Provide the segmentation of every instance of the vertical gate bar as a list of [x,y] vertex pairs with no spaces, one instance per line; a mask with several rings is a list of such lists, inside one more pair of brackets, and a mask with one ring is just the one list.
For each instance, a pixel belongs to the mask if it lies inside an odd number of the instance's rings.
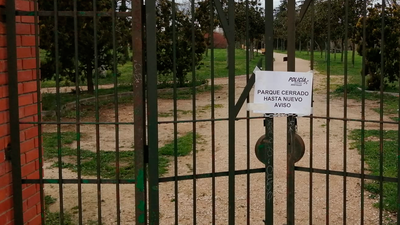
[[[311,42],[310,46],[311,50],[310,63],[310,68],[313,72],[314,68],[314,31],[315,25],[314,16],[315,14],[314,1],[311,1],[311,8],[310,6],[311,14]],[[309,224],[312,225],[313,223],[313,173],[309,173]],[[312,172],[313,168],[313,128],[314,124],[313,113],[310,117],[310,159],[309,157],[310,163],[310,169]],[[313,107],[314,95],[312,94],[311,106]]]
[[295,143],[294,142],[294,138],[296,126],[296,118],[293,116],[288,116],[287,119],[287,149],[288,153],[287,166],[287,217],[287,225],[294,225],[295,223],[295,218],[294,197],[294,183],[295,179],[294,172],[294,162],[292,157],[294,148],[293,147]]
[[345,0],[345,39],[344,44],[345,42],[344,51],[344,94],[343,98],[344,96],[343,108],[344,106],[343,115],[344,122],[343,131],[343,149],[344,153],[343,158],[343,169],[344,173],[343,178],[343,224],[346,225],[347,209],[346,211],[347,205],[347,175],[346,177],[347,169],[347,96],[348,74],[348,32],[349,26],[348,28],[349,18],[349,13],[348,9],[349,5],[349,0]]
[[97,46],[98,42],[97,33],[98,27],[97,4],[97,0],[93,0],[93,7],[94,15],[93,13],[94,43],[94,64],[95,70],[94,68],[95,74],[95,109],[96,113],[95,114],[96,124],[95,128],[96,132],[96,149],[97,179],[97,192],[98,214],[98,223],[102,225],[102,221],[101,188],[101,169],[100,171],[101,163],[100,143],[100,139],[99,112],[99,102],[98,89],[99,91],[98,82],[98,48]]
[[[245,0],[246,8],[246,49],[246,84],[248,83],[249,77],[249,51],[250,47],[249,38],[249,0]],[[249,111],[246,111],[246,135],[247,141],[246,145],[247,157],[246,163],[248,172],[250,169],[250,118],[249,120],[250,115]],[[246,207],[247,221],[247,225],[250,225],[250,217],[251,219],[250,212],[251,214],[250,207],[251,196],[250,193],[250,174],[251,173],[247,172],[246,177],[246,196],[247,202]],[[248,94],[246,101],[248,104],[249,102],[249,96]]]
[[81,170],[81,154],[80,131],[80,87],[79,89],[80,81],[79,60],[79,56],[78,52],[79,48],[78,35],[78,17],[77,4],[77,0],[74,0],[73,4],[74,16],[74,39],[75,63],[74,61],[75,67],[75,78],[76,100],[76,121],[77,143],[77,162],[78,196],[78,223],[81,225],[83,224],[83,220],[82,193],[82,186],[81,181],[82,177]]
[[193,147],[193,201],[193,225],[197,224],[196,212],[197,210],[197,180],[195,179],[197,171],[196,159],[197,155],[196,146],[196,95],[196,82],[195,59],[195,23],[194,25],[195,19],[195,1],[191,0],[191,16],[192,32],[191,30],[192,36],[191,40],[192,48],[192,113],[193,125],[192,123],[193,141],[192,145]]
[[175,196],[175,203],[174,201],[175,209],[175,225],[179,224],[179,195],[178,174],[179,176],[178,169],[178,130],[176,121],[178,120],[177,109],[177,86],[176,71],[177,67],[176,62],[176,26],[176,1],[172,0],[172,25],[173,33],[172,31],[173,38],[172,36],[173,52],[173,92],[174,122],[175,122],[173,126],[174,126],[174,174],[175,178],[174,182]]
[[117,225],[121,224],[120,211],[120,173],[120,160],[119,137],[119,113],[118,90],[118,83],[117,72],[118,74],[117,66],[116,33],[116,13],[117,9],[116,6],[115,1],[112,1],[112,30],[113,65],[113,72],[114,94],[114,110],[115,132],[115,136],[116,166],[116,203],[116,207]]
[[269,117],[265,119],[265,137],[267,141],[266,145],[265,146],[265,157],[266,161],[265,168],[265,198],[266,202],[265,209],[265,224],[269,225],[273,225],[273,215],[273,186],[274,184],[273,179],[274,177],[273,172],[274,174],[273,161],[274,163],[273,156],[274,125],[274,121],[273,118]]
[[212,156],[211,154],[212,168],[212,224],[216,224],[216,201],[215,197],[216,193],[215,174],[215,167],[216,169],[215,160],[215,120],[214,122],[215,116],[215,87],[214,80],[215,76],[214,71],[214,34],[213,30],[214,26],[214,5],[212,0],[209,0],[210,14],[210,33],[209,35],[211,39],[210,40],[211,51],[210,55],[210,59],[211,89],[211,142],[211,146]]
[[[362,61],[362,97],[361,102],[362,100],[361,113],[361,148],[360,146],[361,152],[361,183],[360,187],[361,197],[360,205],[361,209],[360,216],[360,223],[364,225],[364,188],[365,182],[364,178],[365,178],[364,166],[365,144],[365,90],[366,82],[365,78],[366,74],[366,43],[367,42],[363,41],[362,46],[362,56],[363,54]],[[363,40],[366,40],[366,27],[367,5],[367,1],[364,1],[363,10],[363,22],[362,20],[363,26]]]
[[23,224],[23,211],[22,188],[21,168],[20,145],[19,113],[18,85],[17,62],[16,31],[15,4],[15,0],[6,0],[6,4],[7,8],[6,13],[7,22],[6,20],[7,56],[8,89],[9,95],[9,106],[10,128],[10,135],[12,151],[11,150],[12,164],[13,199],[14,221],[15,224]]
[[57,118],[57,138],[58,160],[59,183],[59,198],[60,206],[59,204],[60,212],[60,224],[64,224],[64,211],[63,207],[64,203],[63,198],[63,185],[62,181],[63,177],[62,170],[62,163],[61,134],[61,111],[60,88],[59,59],[59,51],[58,28],[58,1],[54,0],[54,27],[55,49],[55,55],[56,61],[55,65],[56,75],[56,96],[57,114],[56,112]]
[[159,224],[159,190],[158,155],[158,116],[157,93],[157,71],[156,28],[156,23],[155,0],[146,0],[146,28],[147,54],[148,98],[148,133],[149,155],[149,207],[150,225]]
[[[266,155],[267,162],[265,166],[266,169],[265,174],[265,214],[266,224],[270,225],[274,224],[273,219],[274,215],[273,192],[273,180],[274,176],[273,161],[273,127],[274,119],[271,117],[267,117],[265,120],[265,133],[266,137],[269,141],[265,147],[267,148]],[[274,18],[273,5],[273,1],[265,0],[265,41],[264,45],[265,51],[265,70],[273,71],[273,61],[274,63],[273,54],[273,26],[272,26]]]
[[[397,183],[397,223],[399,223],[400,221],[400,170],[398,169],[397,177],[398,178]],[[400,168],[400,148],[398,147],[397,153],[398,157],[397,162],[397,168],[399,168]],[[400,144],[400,123],[398,123],[398,137],[397,143],[399,147]],[[400,107],[400,98],[398,98],[398,107]],[[398,110],[398,117],[400,120],[400,110]],[[399,86],[398,93],[400,97],[400,84]],[[400,44],[400,38],[399,36],[398,44]],[[400,70],[400,63],[399,65],[399,72]],[[400,81],[398,78],[398,82],[400,83]]]
[[147,224],[146,188],[145,181],[146,183],[145,168],[144,153],[145,139],[144,135],[145,131],[144,106],[144,94],[143,81],[144,77],[143,72],[143,61],[144,63],[143,54],[143,20],[142,10],[143,0],[132,0],[132,30],[136,32],[132,33],[133,72],[134,86],[133,84],[134,100],[134,146],[135,150],[134,154],[135,166],[135,223],[139,225]]
[[40,102],[41,96],[41,84],[39,68],[40,68],[39,40],[39,24],[38,7],[38,3],[34,1],[34,21],[35,47],[36,69],[35,71],[36,75],[36,81],[37,89],[36,93],[38,101],[37,100],[38,119],[38,123],[37,127],[38,131],[38,146],[39,168],[39,177],[40,199],[40,205],[41,223],[44,224],[45,222],[45,212],[44,194],[43,171],[43,155],[42,132],[42,113],[41,100]]
[[383,106],[384,72],[384,68],[385,70],[384,61],[384,57],[385,43],[384,39],[385,37],[384,33],[385,23],[385,15],[386,1],[382,0],[382,8],[381,31],[381,44],[380,48],[381,56],[381,63],[380,86],[380,128],[379,155],[379,168],[380,166],[379,173],[379,224],[382,224],[383,220],[383,196],[384,198],[383,191],[383,137],[383,110],[384,104]]
[[264,45],[265,51],[265,70],[268,70],[272,71],[273,69],[274,58],[273,57],[273,30],[274,12],[274,8],[273,1],[267,0],[265,0],[265,41]]
[[287,63],[287,67],[288,71],[295,71],[295,19],[296,15],[295,8],[295,0],[288,0],[288,22],[287,20],[288,26],[288,34],[287,53],[288,60]]
[[229,146],[228,157],[229,177],[228,181],[229,185],[229,225],[235,225],[235,118],[236,116],[234,112],[235,102],[235,32],[234,28],[235,14],[235,4],[234,0],[228,0],[228,17],[229,25],[228,29],[230,30],[228,39],[229,41],[228,49],[229,75],[228,86],[229,100]]
[[[294,180],[295,178],[294,163],[292,155],[294,151],[295,122],[296,118],[290,115],[287,119],[287,151],[288,155],[287,160],[287,225],[294,225],[295,221],[295,209],[294,205],[295,203]],[[287,65],[287,71],[295,71],[295,18],[296,14],[295,9],[295,0],[288,0],[288,33],[287,54],[288,58]]]
[[330,152],[330,146],[329,142],[330,132],[330,118],[329,120],[330,114],[330,51],[331,29],[331,25],[330,21],[331,13],[331,0],[328,0],[328,26],[327,49],[326,55],[327,59],[327,77],[326,108],[326,117],[327,115],[326,124],[326,177],[326,224],[328,225],[329,223],[329,192],[330,186],[329,177],[330,157],[329,158]]
[[[148,176],[148,168],[149,153],[147,135],[148,130],[147,127],[147,106],[146,102],[147,94],[146,90],[147,88],[147,77],[148,73],[147,71],[146,64],[147,60],[145,51],[147,47],[145,41],[142,41],[142,62],[141,66],[142,72],[142,105],[143,113],[142,117],[143,117],[141,126],[143,127],[142,133],[143,141],[143,146],[147,148],[145,149],[146,153],[146,161],[143,167],[143,175],[144,201],[144,225],[146,225],[149,223],[148,218],[148,192],[149,194],[148,188],[148,184],[147,180]],[[142,37],[143,38],[145,34],[146,22],[146,9],[144,4],[144,0],[141,0],[142,10],[142,23],[141,27]]]

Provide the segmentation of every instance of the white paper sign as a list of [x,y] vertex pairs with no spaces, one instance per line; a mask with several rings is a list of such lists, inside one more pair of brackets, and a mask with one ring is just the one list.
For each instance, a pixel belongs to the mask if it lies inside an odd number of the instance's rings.
[[248,110],[252,110],[254,113],[273,114],[295,114],[299,116],[307,116],[313,113],[311,105],[312,98],[313,76],[313,72],[289,72],[267,71],[255,71],[254,104],[248,104]]

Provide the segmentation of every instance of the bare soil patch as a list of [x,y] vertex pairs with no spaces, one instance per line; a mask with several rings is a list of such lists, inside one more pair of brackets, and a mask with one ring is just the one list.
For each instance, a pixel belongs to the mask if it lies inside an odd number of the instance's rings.
[[[329,155],[329,169],[357,173],[361,172],[360,154],[354,149],[350,149],[349,142],[344,146],[344,139],[349,131],[362,127],[360,122],[347,122],[347,129],[344,130],[345,121],[334,119],[330,120],[328,136],[327,119],[313,119],[313,132],[310,134],[310,119],[299,117],[298,132],[304,139],[306,146],[306,152],[303,158],[295,165],[309,168],[311,159],[314,168],[327,169],[326,161]],[[192,180],[178,182],[178,196],[174,195],[175,186],[173,182],[161,183],[159,187],[160,195],[161,224],[174,224],[174,214],[179,213],[179,224],[193,224],[193,199],[195,198],[197,206],[196,213],[198,224],[211,224],[212,212],[211,179],[198,179],[195,184]],[[193,174],[193,168],[196,167],[196,173],[211,173],[213,156],[212,147],[211,122],[198,122],[194,123],[179,123],[176,131],[173,124],[159,124],[159,147],[172,140],[174,132],[183,135],[195,128],[202,138],[202,142],[197,144],[196,165],[193,165],[193,154],[178,158],[178,175]],[[313,224],[326,224],[326,174],[312,174],[312,185],[310,181],[310,174],[296,171],[296,224],[309,224],[309,205],[312,200]],[[251,224],[264,224],[265,214],[265,174],[250,174],[250,187],[247,187],[247,175],[237,176],[235,189],[236,199],[236,224],[245,224],[248,216]],[[286,118],[275,118],[274,123],[275,130],[274,155],[274,224],[286,224]],[[263,164],[257,160],[253,149],[257,139],[264,133],[263,120],[250,120],[250,155],[247,154],[247,125],[245,120],[237,120],[235,133],[236,137],[235,161],[237,170],[247,169],[247,161],[249,156],[250,168],[262,168]],[[326,90],[326,76],[315,74],[314,116],[327,116],[327,108],[332,118],[344,118],[344,102],[339,99],[330,99],[330,105],[327,107]],[[119,141],[115,137],[115,125],[101,125],[99,143],[102,150],[115,151],[117,141],[121,150],[133,150],[134,125],[119,125]],[[341,224],[343,220],[343,183],[345,178],[331,175],[329,179],[329,201],[330,215],[329,219],[331,224]],[[217,172],[228,171],[228,121],[217,121],[215,125],[215,167]],[[346,178],[347,185],[346,196],[347,224],[359,224],[361,212],[360,204],[361,194],[360,179]],[[104,184],[101,188],[101,201],[103,224],[116,224],[116,185]],[[228,177],[218,177],[216,181],[216,224],[228,224]],[[122,224],[133,224],[135,204],[134,193],[134,185],[120,184]],[[85,221],[97,220],[97,186],[90,184],[82,184],[83,216]],[[220,105],[215,110],[215,118],[228,118],[228,82],[226,78],[219,78],[214,81],[223,88],[215,93],[215,104]],[[196,119],[211,119],[211,93],[202,93],[196,96]],[[69,211],[78,205],[78,190],[76,184],[63,185],[65,211]],[[81,125],[81,132],[85,134],[80,144],[83,149],[96,151],[95,125]],[[378,210],[373,207],[374,200],[368,199],[368,193],[365,193],[364,214],[365,224],[376,224],[378,219]],[[193,102],[189,100],[177,100],[180,120],[193,120]],[[158,101],[159,112],[148,112],[162,114],[159,121],[172,121],[173,100],[163,100]],[[348,99],[347,118],[361,119],[361,103]],[[133,105],[121,105],[119,109],[119,122],[133,122]],[[45,193],[58,199],[50,210],[59,210],[58,185],[49,184],[45,186]],[[100,120],[104,122],[115,122],[114,109],[105,109],[100,112]],[[235,95],[237,100],[246,84],[246,76],[237,76]],[[59,178],[58,168],[49,168],[49,161],[44,164],[46,178]],[[286,63],[280,60],[284,55],[275,53],[275,70],[286,71]],[[296,58],[297,71],[309,71],[309,62]],[[376,119],[380,116],[369,108],[375,102],[367,102],[366,116],[370,119]],[[76,174],[64,168],[62,178],[76,178]],[[62,131],[75,131],[75,125],[62,126]],[[166,176],[174,176],[173,162],[171,163]],[[246,117],[246,106],[240,111],[239,117]],[[46,126],[44,132],[55,131],[55,127]],[[179,202],[179,212],[174,211],[175,202]],[[196,197],[193,196],[193,184],[197,189]],[[385,125],[385,129],[392,129],[396,126]],[[376,125],[368,122],[366,126],[371,128]],[[247,203],[250,207],[250,215],[247,214]],[[343,161],[344,154],[347,154],[347,162]],[[334,82],[338,83],[342,80],[338,77]],[[260,116],[251,112],[250,116]],[[85,121],[95,121],[88,117]],[[310,136],[314,138],[311,146]],[[251,198],[247,199],[248,190]],[[310,189],[313,193],[310,200]],[[329,140],[329,149],[326,147]]]

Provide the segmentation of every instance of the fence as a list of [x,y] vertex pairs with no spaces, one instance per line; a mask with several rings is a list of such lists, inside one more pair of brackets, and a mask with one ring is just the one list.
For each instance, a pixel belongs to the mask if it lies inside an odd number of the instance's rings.
[[[368,85],[366,77],[374,68],[368,55],[372,50],[367,38],[374,37],[380,59],[375,71],[385,71],[386,67],[398,66],[395,53],[387,55],[386,50],[397,46],[384,37],[395,34],[395,28],[386,28],[396,13],[378,9],[397,9],[395,3],[388,5],[384,0],[375,13],[366,1],[356,1],[359,5],[350,5],[349,1],[305,1],[300,6],[293,0],[281,3],[282,9],[274,12],[274,1],[264,1],[260,12],[256,1],[191,1],[187,4],[170,1],[114,1],[96,0],[92,2],[70,1],[58,2],[1,0],[0,52],[0,224],[190,224],[324,224],[376,224],[397,223],[399,214],[398,159],[399,97],[385,94],[385,72],[378,73],[380,91],[372,93],[365,91]],[[252,113],[242,106],[253,101],[251,94],[255,80],[254,65],[264,70],[298,71],[319,70],[314,76],[313,115],[302,118],[292,115],[282,118]],[[348,56],[349,40],[356,41],[357,35],[350,37],[348,32],[358,30],[362,59],[350,68]],[[222,26],[228,46],[226,50],[215,49],[212,33],[216,25]],[[262,36],[257,38],[265,49],[264,55],[253,50],[256,14],[262,17]],[[331,54],[331,43],[342,39],[343,62],[336,61],[336,52]],[[279,12],[287,12],[284,27],[288,33],[282,35],[278,31]],[[274,47],[283,36],[287,44],[287,53],[274,52]],[[295,51],[304,39],[310,45],[306,56]],[[353,78],[357,65],[363,68],[361,79]],[[368,26],[374,17],[382,25],[371,30]],[[64,92],[68,80],[76,85],[71,93]],[[351,11],[357,12],[357,24],[349,18]],[[324,58],[318,59],[315,53],[317,43]],[[236,49],[236,43],[243,41],[247,49]],[[337,20],[337,9],[344,15]],[[310,62],[296,57],[302,57],[309,57]],[[71,102],[75,102],[75,110],[71,110]]]

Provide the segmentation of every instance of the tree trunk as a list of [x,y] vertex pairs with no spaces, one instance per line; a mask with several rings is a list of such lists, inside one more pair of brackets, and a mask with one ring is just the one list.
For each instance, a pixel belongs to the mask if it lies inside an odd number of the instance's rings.
[[250,41],[250,59],[251,61],[254,57],[254,45],[253,41]]
[[[320,50],[321,54],[320,56],[322,60],[323,57],[323,53],[324,51],[322,46],[320,44],[319,47]],[[322,44],[322,43],[321,42],[321,44]]]
[[207,43],[206,47],[205,56],[208,57],[208,53],[209,45]]
[[352,66],[354,69],[355,61],[355,50],[356,46],[354,42],[352,44]]
[[301,54],[302,51],[301,44],[301,40],[299,43],[299,50]]
[[94,94],[94,90],[93,75],[93,68],[89,65],[91,65],[91,61],[87,66],[87,84],[88,92],[92,94],[93,92]]
[[276,46],[276,50],[279,50],[279,37],[277,40]]
[[258,56],[259,51],[260,43],[259,41],[255,43],[257,43],[256,50],[257,48],[256,54],[257,58]]
[[226,50],[226,60],[227,64],[226,68],[230,67],[229,66],[229,47],[227,47]]
[[[180,87],[184,87],[185,81],[185,76],[183,76],[183,74],[178,72],[177,74],[178,80],[178,86]],[[194,82],[196,82],[195,80]]]
[[334,43],[334,48],[333,46],[334,54],[334,59],[336,62],[336,43]]
[[342,38],[341,43],[341,61],[343,64],[344,56],[343,58],[344,54],[344,41]]

